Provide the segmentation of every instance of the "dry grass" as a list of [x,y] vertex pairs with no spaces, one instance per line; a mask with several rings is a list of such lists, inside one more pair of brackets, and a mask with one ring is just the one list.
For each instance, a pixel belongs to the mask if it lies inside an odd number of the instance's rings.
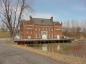
[[84,58],[77,57],[73,56],[68,56],[63,54],[57,53],[53,53],[45,52],[40,50],[34,49],[30,47],[27,47],[15,45],[15,47],[21,48],[28,51],[38,54],[46,56],[55,60],[64,62],[70,64],[86,64],[86,59]]
[[9,32],[0,32],[0,38],[9,38],[10,36]]

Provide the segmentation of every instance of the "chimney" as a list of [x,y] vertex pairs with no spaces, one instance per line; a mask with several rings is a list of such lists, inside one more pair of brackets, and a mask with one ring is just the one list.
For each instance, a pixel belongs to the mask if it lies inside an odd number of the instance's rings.
[[53,22],[53,17],[51,17],[50,20],[51,21]]
[[61,24],[62,26],[62,21]]
[[28,16],[30,17],[30,20],[32,20],[32,16]]

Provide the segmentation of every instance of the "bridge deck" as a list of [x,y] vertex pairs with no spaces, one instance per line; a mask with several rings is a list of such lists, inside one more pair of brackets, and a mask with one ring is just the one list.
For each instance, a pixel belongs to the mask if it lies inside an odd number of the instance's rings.
[[41,44],[48,43],[69,43],[73,41],[73,39],[44,39],[46,40],[42,39],[15,39],[14,42],[16,42],[18,44],[35,44],[33,43],[37,44],[36,43],[38,44],[43,43]]

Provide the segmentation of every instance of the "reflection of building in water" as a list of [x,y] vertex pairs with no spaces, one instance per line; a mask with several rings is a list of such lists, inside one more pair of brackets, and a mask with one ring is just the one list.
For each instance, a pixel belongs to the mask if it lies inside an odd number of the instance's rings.
[[23,20],[20,26],[20,34],[22,39],[60,39],[62,36],[62,23],[56,22],[58,21],[54,22],[53,19],[53,17],[49,18],[51,19],[36,18],[32,18],[30,15],[30,20]]

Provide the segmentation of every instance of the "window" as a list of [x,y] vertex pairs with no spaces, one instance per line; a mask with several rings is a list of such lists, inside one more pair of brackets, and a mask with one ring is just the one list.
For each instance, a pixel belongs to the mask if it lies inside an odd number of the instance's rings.
[[55,29],[58,30],[63,30],[61,29]]
[[28,36],[28,39],[31,39],[31,36]]
[[35,31],[37,31],[37,28],[35,28]]
[[32,30],[32,28],[25,28],[28,30]]
[[50,30],[53,31],[53,29]]
[[38,38],[37,33],[35,38]]
[[60,39],[60,35],[57,35],[57,39]]

